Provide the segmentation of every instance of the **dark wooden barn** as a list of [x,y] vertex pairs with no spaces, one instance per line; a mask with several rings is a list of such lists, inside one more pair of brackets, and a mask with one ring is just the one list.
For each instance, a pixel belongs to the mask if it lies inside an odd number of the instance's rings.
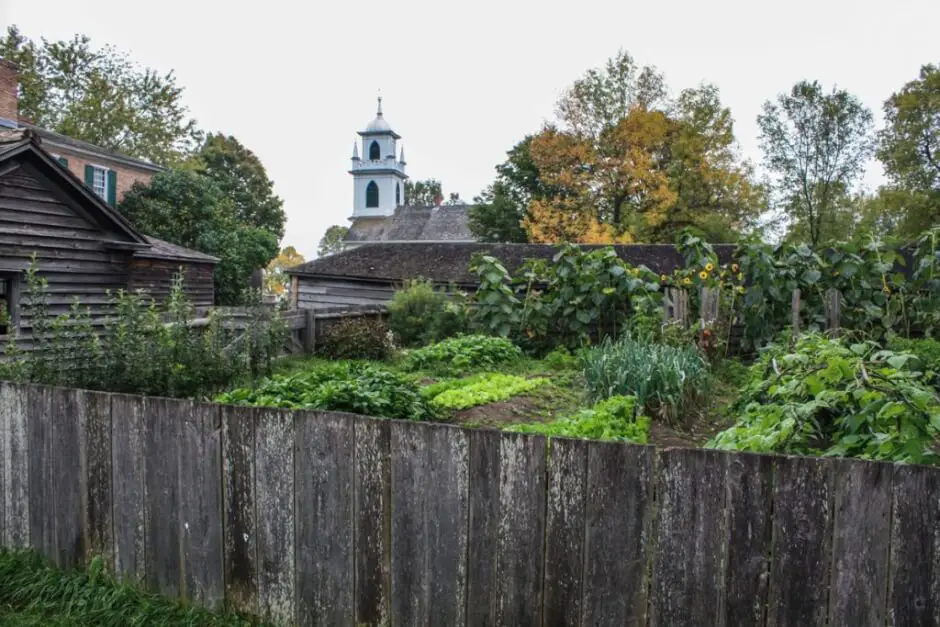
[[[511,274],[528,259],[550,260],[559,250],[555,245],[525,244],[438,243],[375,243],[327,256],[287,270],[291,278],[291,305],[303,309],[332,309],[345,306],[384,305],[407,280],[417,278],[429,280],[442,289],[452,286],[470,292],[475,291],[479,281],[469,270],[474,253],[487,253],[499,259]],[[682,265],[682,259],[674,245],[620,245],[613,247],[621,258],[634,265],[645,265],[655,272],[669,272]],[[723,262],[729,261],[734,247],[730,245],[716,245],[716,251]],[[585,248],[598,248],[602,246],[585,246]]]
[[12,336],[20,346],[29,347],[31,325],[21,306],[26,270],[35,254],[37,271],[48,283],[49,316],[55,316],[66,311],[76,298],[91,310],[93,320],[107,316],[108,291],[146,289],[157,299],[163,299],[169,290],[173,274],[182,270],[185,291],[196,306],[211,306],[213,299],[213,269],[217,260],[213,257],[148,237],[141,233],[42,148],[40,140],[28,130],[0,130],[0,349]]

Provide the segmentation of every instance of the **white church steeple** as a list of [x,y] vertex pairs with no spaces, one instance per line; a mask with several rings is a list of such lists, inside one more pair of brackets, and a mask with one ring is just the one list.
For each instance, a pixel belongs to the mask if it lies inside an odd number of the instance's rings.
[[362,143],[361,160],[358,146],[354,145],[351,170],[354,180],[354,193],[353,218],[392,215],[397,207],[405,204],[404,185],[406,179],[403,147],[400,158],[396,159],[396,143],[401,137],[393,131],[384,117],[382,109],[382,99],[379,95],[376,116],[367,126],[365,130],[358,132]]

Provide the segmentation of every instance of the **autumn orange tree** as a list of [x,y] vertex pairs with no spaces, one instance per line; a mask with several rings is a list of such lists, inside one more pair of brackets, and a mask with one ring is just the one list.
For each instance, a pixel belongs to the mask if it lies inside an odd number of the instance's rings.
[[297,251],[294,246],[288,246],[281,249],[278,255],[269,264],[265,270],[264,275],[264,284],[266,292],[272,294],[280,296],[286,292],[288,287],[288,277],[283,271],[297,265],[303,264],[305,260],[304,256]]
[[682,91],[675,101],[668,100],[662,75],[650,67],[639,68],[627,52],[620,52],[601,70],[591,70],[567,91],[558,104],[559,126],[549,125],[531,141],[530,152],[542,183],[554,193],[531,200],[522,222],[530,241],[543,243],[568,242],[587,243],[672,242],[680,229],[698,227],[710,241],[730,241],[763,208],[763,190],[753,182],[752,167],[738,157],[730,110],[721,104],[717,88],[708,85]]

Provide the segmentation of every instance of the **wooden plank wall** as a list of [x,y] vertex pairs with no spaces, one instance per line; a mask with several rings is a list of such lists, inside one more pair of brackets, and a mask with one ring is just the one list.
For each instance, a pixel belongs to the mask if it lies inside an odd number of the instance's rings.
[[940,622],[940,469],[850,460],[765,456],[566,440],[428,424],[379,420],[343,414],[256,409],[0,383],[0,545],[36,548],[65,568],[101,555],[121,579],[210,606],[228,605],[284,624],[375,625],[928,625]]
[[144,290],[157,301],[164,301],[171,292],[174,276],[182,270],[184,282],[183,291],[190,303],[196,308],[211,307],[214,303],[214,268],[212,264],[166,260],[141,257],[135,257],[131,263],[128,282],[128,291]]

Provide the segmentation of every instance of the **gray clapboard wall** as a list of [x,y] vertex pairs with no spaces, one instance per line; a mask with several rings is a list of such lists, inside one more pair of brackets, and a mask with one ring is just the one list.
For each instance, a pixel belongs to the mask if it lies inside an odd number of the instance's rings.
[[319,625],[934,625],[940,620],[940,469],[849,460],[764,456],[568,440],[320,412],[268,410],[0,383],[0,543],[6,547],[35,547],[62,567],[79,565],[100,554],[122,579],[212,607],[225,603],[282,624]]

